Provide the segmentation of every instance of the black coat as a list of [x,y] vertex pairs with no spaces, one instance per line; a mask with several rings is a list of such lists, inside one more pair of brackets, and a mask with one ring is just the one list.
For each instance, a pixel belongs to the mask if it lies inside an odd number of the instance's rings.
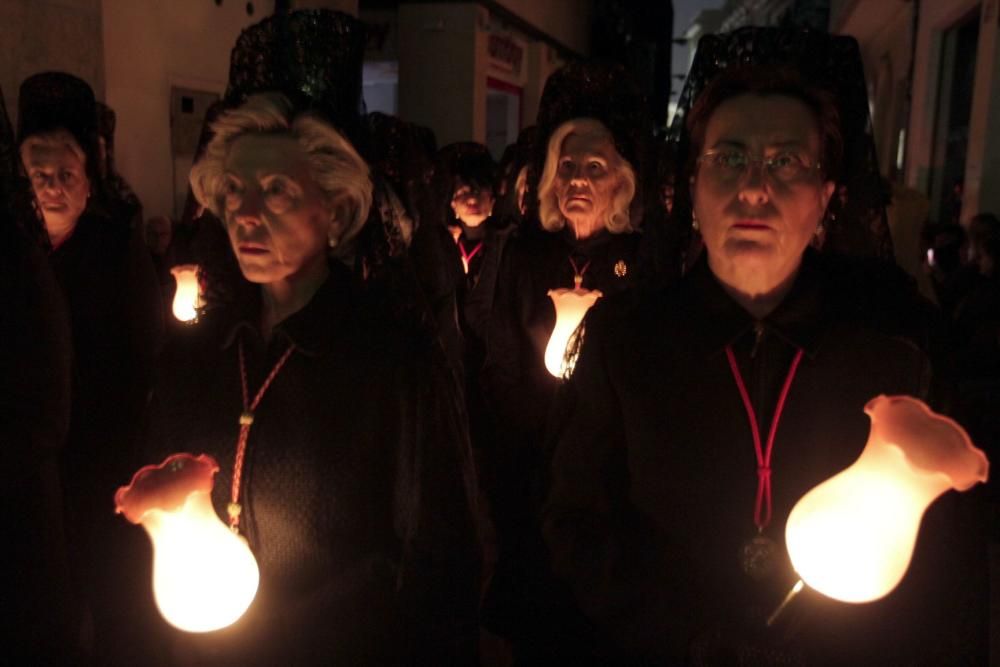
[[1,636],[11,662],[69,663],[79,659],[76,642],[79,630],[79,612],[70,588],[63,520],[62,491],[58,460],[64,446],[70,417],[71,344],[69,318],[59,288],[41,250],[24,238],[6,219],[0,222],[0,409],[0,469],[2,473],[0,500],[4,508],[1,532],[6,540],[3,577],[4,605],[10,620]]
[[127,593],[138,581],[127,581],[128,565],[140,555],[144,544],[130,533],[114,513],[113,493],[138,466],[137,437],[149,394],[154,360],[162,342],[163,308],[152,262],[139,234],[130,232],[126,221],[116,221],[88,210],[80,217],[71,236],[49,254],[49,261],[69,310],[73,350],[71,414],[67,442],[60,458],[65,496],[68,545],[75,585],[94,621],[93,643],[86,648],[95,661],[112,665],[138,661],[145,650],[142,624],[151,619],[152,609],[149,605],[134,606]]
[[[758,324],[724,292],[703,259],[674,290],[637,294],[599,305],[588,317],[582,354],[555,411],[552,477],[543,524],[555,571],[569,583],[617,664],[732,664],[859,663],[954,659],[949,652],[962,645],[950,631],[953,611],[965,605],[960,588],[948,589],[964,558],[948,518],[953,497],[942,499],[928,513],[911,570],[901,587],[881,602],[858,606],[835,603],[809,591],[794,602],[770,631],[763,624],[796,580],[784,549],[784,529],[791,507],[811,488],[853,463],[864,447],[870,430],[863,406],[878,394],[927,396],[931,367],[922,348],[927,339],[926,310],[891,271],[878,274],[808,252],[794,286],[780,306]],[[777,432],[772,459],[773,517],[764,534],[778,545],[779,560],[773,574],[757,582],[742,571],[740,548],[755,535],[754,506],[757,482],[755,453],[747,416],[724,350],[733,347],[765,439],[795,348],[804,350]],[[922,653],[929,646],[940,653]]]
[[331,262],[331,275],[306,306],[277,325],[269,341],[259,335],[260,302],[252,301],[241,310],[216,309],[168,347],[154,394],[151,443],[159,458],[178,451],[212,454],[220,466],[212,496],[218,514],[226,516],[242,402],[238,348],[245,348],[248,390],[252,396],[291,342],[297,347],[262,399],[250,432],[242,480],[241,526],[260,567],[262,583],[248,614],[231,628],[196,641],[195,653],[208,664],[459,664],[476,654],[478,548],[472,504],[475,492],[464,422],[452,375],[429,338],[390,314],[373,294],[358,292],[343,266]]
[[498,270],[496,294],[486,333],[486,360],[480,377],[487,408],[496,425],[494,438],[480,449],[481,478],[496,533],[499,560],[484,607],[484,623],[493,630],[512,639],[520,661],[545,661],[550,636],[564,632],[548,622],[559,615],[550,610],[563,607],[562,596],[548,576],[537,518],[543,465],[542,442],[547,415],[560,382],[545,369],[544,352],[555,323],[555,309],[548,290],[573,287],[575,271],[570,258],[583,273],[582,288],[601,290],[606,299],[630,286],[636,275],[640,234],[602,234],[578,243],[569,232],[547,233],[524,226],[505,245]]

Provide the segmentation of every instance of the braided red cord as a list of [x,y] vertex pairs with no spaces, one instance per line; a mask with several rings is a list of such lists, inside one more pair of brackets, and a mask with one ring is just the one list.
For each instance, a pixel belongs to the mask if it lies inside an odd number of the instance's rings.
[[230,526],[234,531],[238,530],[240,513],[239,498],[241,483],[241,478],[249,432],[253,421],[253,414],[270,385],[295,350],[295,344],[290,345],[277,362],[258,390],[252,402],[248,404],[248,391],[243,344],[240,339],[238,346],[243,409],[240,419],[240,427],[235,458],[231,492],[231,501],[229,509],[229,520]]
[[[778,425],[782,415],[792,383],[803,355],[802,348],[797,350],[788,371],[773,415],[765,450],[762,446],[758,421],[731,346],[726,346],[726,352],[732,374],[739,390],[747,414],[753,438],[757,463],[758,486],[755,500],[754,521],[759,531],[763,531],[770,522],[772,514],[771,458]],[[761,518],[762,508],[766,503],[766,516]]]

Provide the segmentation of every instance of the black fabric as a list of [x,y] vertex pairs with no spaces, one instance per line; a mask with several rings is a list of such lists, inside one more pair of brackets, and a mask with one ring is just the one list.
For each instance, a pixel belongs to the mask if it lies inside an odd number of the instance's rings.
[[80,609],[70,589],[68,554],[65,541],[59,456],[64,446],[70,418],[71,341],[69,319],[60,290],[41,250],[19,233],[4,217],[0,226],[0,426],[3,480],[0,501],[5,509],[0,529],[6,541],[2,584],[8,619],[1,634],[8,660],[18,663],[71,664],[81,658],[79,643]]
[[[983,659],[983,569],[962,510],[963,499],[950,493],[927,512],[910,571],[899,588],[882,601],[865,605],[842,605],[807,591],[793,602],[770,631],[763,625],[796,580],[784,550],[784,527],[791,508],[808,490],[851,464],[864,448],[870,427],[863,406],[879,393],[927,396],[931,382],[926,346],[929,327],[921,301],[906,283],[870,274],[871,266],[809,251],[790,294],[759,325],[725,293],[703,260],[673,289],[635,293],[598,304],[586,319],[583,349],[573,376],[561,393],[553,417],[552,481],[542,520],[555,571],[568,583],[619,664],[950,664]],[[796,348],[805,350],[777,432],[772,462],[773,517],[764,534],[778,544],[781,557],[774,575],[755,582],[742,571],[739,555],[742,545],[755,535],[756,458],[747,417],[723,350],[732,345],[763,432],[767,434],[777,398]]]
[[390,184],[393,190],[401,199],[410,217],[418,227],[427,216],[432,205],[429,194],[429,187],[433,170],[433,153],[429,153],[420,137],[420,128],[391,115],[375,112],[367,114],[366,121],[368,131],[366,156],[375,171]]
[[230,68],[225,101],[233,107],[239,106],[252,94],[265,91],[277,91],[287,96],[298,110],[316,110],[354,143],[358,142],[361,115],[363,111],[362,84],[362,67],[366,38],[364,24],[349,15],[329,10],[301,10],[269,17],[242,31],[231,53]]
[[[15,188],[15,178],[19,158],[14,139],[13,131],[6,108],[2,88],[0,88],[0,207],[7,208],[10,202],[10,198]],[[3,221],[9,222],[10,218],[6,209],[3,213]]]
[[473,503],[474,485],[466,433],[453,379],[431,341],[388,309],[384,299],[371,291],[358,291],[346,268],[331,261],[331,275],[306,306],[276,326],[269,342],[259,335],[260,298],[210,312],[184,337],[177,337],[164,357],[154,400],[150,461],[178,451],[212,454],[221,466],[212,496],[221,517],[229,500],[239,415],[242,409],[238,347],[242,343],[246,356],[248,386],[253,393],[291,342],[298,347],[264,396],[250,432],[243,479],[241,527],[261,568],[261,588],[247,615],[231,628],[207,637],[176,636],[194,664],[470,664],[475,654],[478,557]]
[[144,220],[142,205],[134,191],[123,176],[116,170],[114,158],[116,115],[114,110],[102,102],[96,102],[96,109],[99,136],[104,142],[102,156],[103,197],[111,218],[126,222],[131,229],[142,229]]
[[495,441],[481,452],[481,481],[497,534],[499,560],[484,611],[484,621],[491,629],[514,640],[519,650],[531,653],[522,659],[542,659],[533,651],[545,648],[552,618],[544,610],[549,601],[546,591],[546,560],[537,526],[537,511],[544,467],[541,446],[546,419],[559,382],[544,367],[544,351],[555,323],[555,312],[548,290],[574,287],[573,259],[581,270],[589,263],[581,287],[601,290],[606,299],[634,283],[639,234],[613,235],[605,232],[578,243],[568,230],[553,234],[521,228],[506,244],[499,266],[495,299],[486,335],[486,358],[481,374],[482,389],[496,425]]
[[[824,248],[839,254],[862,257],[875,257],[891,261],[894,254],[885,211],[889,198],[878,169],[863,66],[857,40],[851,36],[831,35],[810,29],[747,27],[728,33],[702,37],[680,96],[670,131],[670,140],[675,143],[677,165],[685,165],[689,158],[691,138],[686,124],[688,114],[701,92],[721,72],[742,65],[783,65],[795,67],[809,85],[819,86],[833,94],[839,112],[844,149],[841,173],[826,222]],[[676,183],[674,218],[681,229],[690,229],[691,201],[688,185],[682,180]],[[682,168],[678,175],[685,179],[688,175]]]
[[163,310],[156,278],[147,249],[138,234],[131,234],[124,225],[84,212],[70,237],[49,255],[49,261],[69,309],[74,357],[71,414],[68,440],[59,462],[64,479],[68,538],[75,584],[94,621],[93,659],[102,664],[123,664],[139,659],[144,650],[142,625],[153,616],[152,608],[132,596],[136,587],[146,584],[139,574],[130,581],[132,559],[148,560],[142,544],[113,513],[112,492],[138,468],[137,441],[142,415],[149,395],[154,359],[162,342]]

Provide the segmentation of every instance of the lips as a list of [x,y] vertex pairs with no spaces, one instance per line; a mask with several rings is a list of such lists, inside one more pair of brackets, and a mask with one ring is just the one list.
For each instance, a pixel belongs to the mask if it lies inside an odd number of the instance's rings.
[[741,230],[754,231],[763,231],[771,229],[769,225],[760,220],[752,219],[743,219],[735,222],[733,228]]
[[241,244],[238,246],[238,250],[241,254],[250,255],[262,255],[270,252],[268,249],[262,246],[253,244]]

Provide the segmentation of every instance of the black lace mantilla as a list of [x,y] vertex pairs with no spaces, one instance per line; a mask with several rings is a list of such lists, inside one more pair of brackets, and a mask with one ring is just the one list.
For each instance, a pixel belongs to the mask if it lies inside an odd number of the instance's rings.
[[21,143],[29,136],[62,128],[71,133],[85,153],[91,178],[95,179],[98,160],[98,129],[95,96],[90,86],[83,80],[66,72],[43,72],[25,79],[19,90],[17,143]]
[[[857,40],[848,36],[836,36],[808,29],[766,28],[748,27],[725,34],[704,36],[699,41],[696,55],[679,99],[678,108],[670,129],[670,139],[675,145],[678,166],[686,163],[690,149],[690,137],[686,126],[687,116],[695,100],[715,76],[731,68],[744,65],[777,65],[794,66],[802,73],[804,80],[829,90],[837,101],[844,144],[843,168],[826,222],[824,249],[845,254],[890,260],[893,256],[891,239],[885,212],[889,197],[878,168],[862,60]],[[691,210],[688,188],[682,185],[676,188],[675,219],[685,228],[689,227]]]
[[362,84],[362,66],[366,40],[364,24],[349,15],[329,10],[304,10],[269,17],[243,31],[231,53],[229,80],[225,98],[230,105],[238,106],[254,93],[266,91],[279,91],[286,95],[298,109],[318,111],[350,138],[356,141],[363,109]]

